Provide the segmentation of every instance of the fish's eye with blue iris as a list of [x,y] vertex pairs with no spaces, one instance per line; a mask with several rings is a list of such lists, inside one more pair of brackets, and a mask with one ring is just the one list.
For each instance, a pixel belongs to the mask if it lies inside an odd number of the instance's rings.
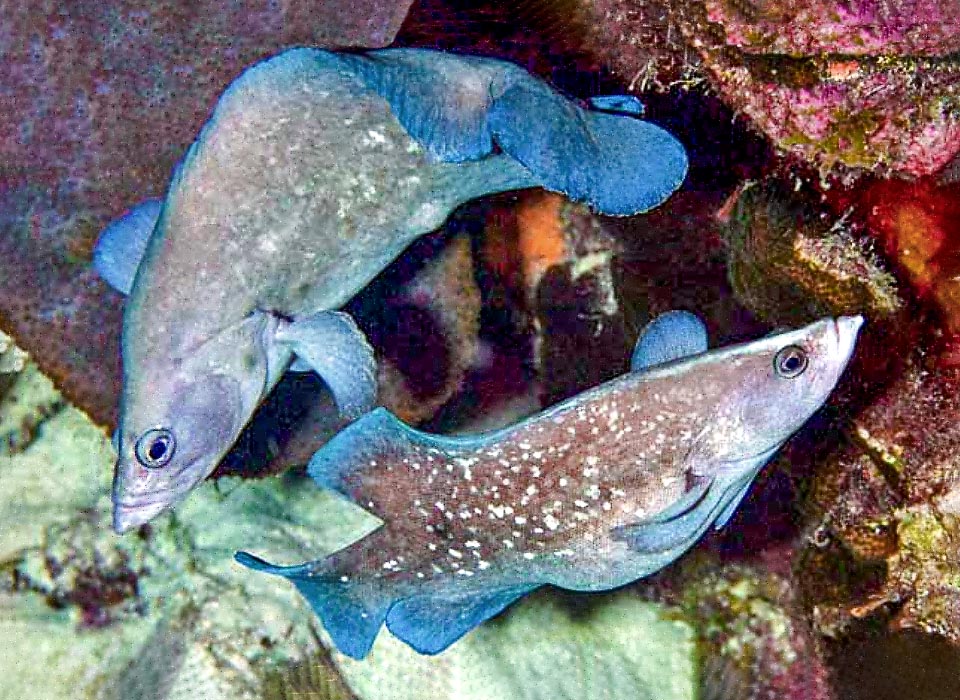
[[808,358],[807,353],[802,347],[795,345],[789,345],[779,350],[774,358],[774,368],[778,376],[790,379],[794,378],[802,374],[808,366]]
[[171,459],[175,450],[176,443],[172,432],[164,428],[154,428],[143,433],[137,441],[135,448],[136,459],[145,467],[155,469],[165,466]]

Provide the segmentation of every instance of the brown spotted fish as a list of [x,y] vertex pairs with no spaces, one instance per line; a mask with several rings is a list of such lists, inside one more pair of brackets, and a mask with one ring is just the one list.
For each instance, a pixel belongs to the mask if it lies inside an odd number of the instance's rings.
[[145,202],[106,229],[97,244],[94,264],[106,280],[129,295],[122,334],[123,379],[114,488],[114,528],[122,532],[147,522],[180,501],[217,466],[259,404],[286,370],[314,371],[326,381],[343,419],[353,419],[372,408],[377,398],[373,352],[351,318],[338,310],[417,238],[438,228],[456,206],[475,197],[537,185],[561,192],[606,214],[629,215],[655,207],[679,186],[688,168],[683,147],[666,131],[638,118],[643,106],[628,96],[595,97],[589,109],[567,98],[513,63],[412,48],[341,54],[300,47],[253,65],[227,88],[206,125],[179,164],[163,201]]
[[327,558],[291,567],[275,566],[244,552],[236,556],[246,566],[289,578],[312,605],[340,651],[357,659],[366,656],[384,621],[392,633],[421,653],[437,653],[523,595],[546,584],[579,591],[601,591],[618,587],[660,570],[690,548],[712,526],[719,529],[728,521],[759,470],[828,397],[851,356],[862,317],[826,318],[801,329],[707,352],[705,328],[693,314],[673,311],[650,323],[638,342],[629,373],[499,431],[467,437],[444,437],[415,430],[380,408],[350,425],[312,458],[309,472],[320,485],[340,492],[383,520],[381,528]]

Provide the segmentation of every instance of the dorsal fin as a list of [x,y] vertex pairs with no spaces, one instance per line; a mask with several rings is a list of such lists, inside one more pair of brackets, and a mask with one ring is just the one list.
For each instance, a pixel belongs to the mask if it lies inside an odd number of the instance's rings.
[[689,312],[677,310],[664,313],[647,324],[640,334],[631,359],[631,371],[642,371],[656,365],[706,352],[708,348],[706,327],[698,317]]
[[93,252],[93,265],[100,277],[116,290],[125,295],[129,294],[138,268],[161,211],[163,201],[159,199],[149,199],[131,208],[127,213],[112,222],[101,232]]

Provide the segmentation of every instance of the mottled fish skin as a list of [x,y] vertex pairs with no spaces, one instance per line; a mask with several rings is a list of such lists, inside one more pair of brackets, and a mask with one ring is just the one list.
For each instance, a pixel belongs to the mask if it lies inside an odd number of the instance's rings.
[[[348,317],[330,312],[344,304],[417,237],[438,228],[459,203],[493,192],[541,185],[567,193],[608,214],[630,214],[655,206],[679,186],[688,167],[682,146],[664,131],[633,116],[584,110],[512,63],[407,48],[345,55],[312,49],[294,49],[250,68],[225,91],[211,118],[178,167],[164,202],[147,225],[153,228],[139,264],[125,266],[137,277],[113,283],[120,288],[131,286],[122,335],[123,387],[114,490],[114,527],[119,533],[148,521],[180,500],[215,468],[263,398],[294,359],[308,359],[332,389],[344,418],[353,418],[374,406],[375,386],[372,350]],[[142,229],[130,233],[130,250],[143,250],[143,210],[135,210],[125,223]],[[127,241],[119,234],[120,244],[103,242],[97,261],[104,266]],[[338,336],[335,352],[326,345],[325,327]]]
[[[805,328],[701,354],[685,320],[664,316],[661,323],[687,335],[677,340],[685,357],[646,368],[643,356],[666,360],[672,353],[662,351],[670,336],[655,326],[640,339],[633,371],[502,431],[473,437],[442,437],[415,431],[381,408],[354,423],[316,454],[310,465],[311,475],[323,486],[336,489],[384,521],[382,528],[325,559],[295,567],[276,567],[244,553],[238,556],[244,565],[290,578],[315,608],[340,650],[354,657],[365,656],[383,620],[395,635],[423,653],[435,653],[524,593],[546,583],[578,591],[600,591],[618,587],[659,570],[692,546],[710,526],[722,527],[764,463],[825,401],[851,356],[862,318],[824,319]],[[799,347],[802,363],[787,365],[797,375],[778,369]],[[641,351],[651,337],[659,346]],[[354,615],[365,613],[362,625]]]

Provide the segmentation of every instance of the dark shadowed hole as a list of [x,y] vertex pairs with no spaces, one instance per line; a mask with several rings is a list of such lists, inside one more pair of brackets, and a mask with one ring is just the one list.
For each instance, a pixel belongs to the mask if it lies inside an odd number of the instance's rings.
[[846,700],[946,700],[950,698],[960,698],[960,651],[942,637],[910,631],[881,636],[868,636],[837,653],[834,662],[837,697]]

